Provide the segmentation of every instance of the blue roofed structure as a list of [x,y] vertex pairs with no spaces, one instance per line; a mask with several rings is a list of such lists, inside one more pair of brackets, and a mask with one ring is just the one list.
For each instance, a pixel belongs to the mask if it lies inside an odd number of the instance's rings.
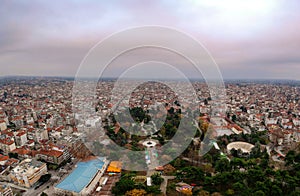
[[103,174],[107,165],[105,158],[98,158],[85,162],[79,162],[75,170],[61,182],[55,187],[59,189],[61,189],[59,190],[67,191],[79,194],[87,187],[99,172],[100,170],[102,174]]

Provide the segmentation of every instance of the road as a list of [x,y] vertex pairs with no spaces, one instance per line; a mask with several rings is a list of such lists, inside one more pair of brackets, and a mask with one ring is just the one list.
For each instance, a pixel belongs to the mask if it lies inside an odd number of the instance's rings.
[[159,166],[159,162],[155,154],[156,152],[156,151],[155,147],[149,148],[151,147],[147,147],[148,154],[151,162],[150,163],[148,166],[147,177],[151,177],[155,172],[156,174],[155,168]]
[[160,189],[164,196],[165,194],[166,196],[166,191],[168,183],[168,180],[175,179],[175,176],[162,176],[162,177],[164,180],[161,185],[160,188]]
[[32,188],[28,190],[28,191],[24,193],[24,196],[29,196],[38,195],[44,191],[46,188],[47,190],[47,186],[51,187],[49,186],[51,186],[51,182],[49,181],[45,183],[37,189]]

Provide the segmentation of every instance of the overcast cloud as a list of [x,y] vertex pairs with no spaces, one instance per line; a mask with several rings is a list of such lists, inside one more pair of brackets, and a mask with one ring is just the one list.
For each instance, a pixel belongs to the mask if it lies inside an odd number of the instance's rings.
[[157,0],[147,1],[140,0],[100,1],[93,0],[81,1],[77,0],[60,2],[46,1],[25,1],[1,0],[0,5],[0,75],[33,75],[56,76],[74,76],[81,61],[90,48],[107,36],[122,29],[142,25],[159,25],[173,27],[191,35],[201,42],[211,53],[220,68],[224,78],[265,78],[288,79],[299,79],[300,67],[300,13],[297,9],[300,5],[300,1],[294,0],[285,1],[281,0],[267,0],[263,1],[257,0],[193,0],[181,1],[165,0],[161,1]]

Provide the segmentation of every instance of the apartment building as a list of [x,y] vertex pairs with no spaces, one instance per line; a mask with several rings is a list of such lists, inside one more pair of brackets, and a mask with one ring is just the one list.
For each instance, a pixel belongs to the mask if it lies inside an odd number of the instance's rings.
[[10,175],[11,180],[17,185],[29,188],[39,180],[42,175],[47,174],[47,168],[46,163],[41,162],[33,159],[25,159],[20,163],[13,169],[11,170]]

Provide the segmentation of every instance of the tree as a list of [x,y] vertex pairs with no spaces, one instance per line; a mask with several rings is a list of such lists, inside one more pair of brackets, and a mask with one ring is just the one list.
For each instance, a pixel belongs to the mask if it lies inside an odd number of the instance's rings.
[[144,196],[148,193],[144,190],[142,189],[132,189],[134,190],[128,191],[126,192],[125,196]]
[[245,192],[245,187],[246,189],[245,185],[239,182],[237,182],[233,184],[233,189],[235,192],[236,193],[241,194],[244,190]]
[[136,120],[134,121],[141,122],[145,119],[146,112],[140,107],[135,107],[131,109],[130,110],[131,117],[132,116],[134,116],[132,117]]
[[229,184],[230,184],[233,179],[233,177],[230,172],[221,172],[219,173],[213,177],[213,183],[211,184],[215,184],[217,186],[222,186],[220,187],[225,188],[228,186],[223,186]]
[[261,161],[259,166],[264,169],[268,168],[269,160],[270,159],[265,159],[264,157]]
[[39,180],[39,182],[44,183],[50,180],[51,176],[51,174],[44,174],[46,175],[42,175]]
[[235,190],[229,189],[225,192],[225,195],[234,195],[235,192],[233,191]]
[[238,151],[236,149],[232,148],[230,151],[230,154],[235,157],[238,157]]
[[246,164],[244,160],[245,159],[237,158],[234,157],[230,162],[230,164],[233,169],[240,168],[244,168]]
[[210,195],[212,196],[222,196],[219,192],[215,192]]
[[254,147],[251,149],[250,156],[252,158],[257,158],[261,157],[261,153],[260,146],[259,142],[256,142]]
[[234,114],[232,117],[232,121],[235,122],[237,120],[237,116]]
[[208,191],[202,190],[196,195],[199,196],[210,196],[210,193]]
[[145,189],[147,193],[151,195],[151,194],[156,195],[162,194],[161,193],[160,186],[156,185],[152,186],[146,186]]
[[211,163],[207,163],[209,164],[204,164],[203,169],[206,174],[206,175],[213,172],[214,171],[213,167]]
[[207,153],[207,154],[204,155],[203,159],[209,163],[212,163],[213,161],[212,156],[211,155]]
[[208,105],[208,100],[206,99],[204,99],[204,104],[207,105]]
[[242,111],[243,112],[247,113],[247,108],[245,106],[241,106],[240,108]]
[[300,161],[300,153],[298,153],[295,157],[294,161],[299,163]]
[[160,174],[156,173],[152,175],[151,178],[153,184],[156,185],[161,185],[161,184],[164,180],[161,176]]
[[286,166],[293,164],[296,156],[296,152],[292,150],[288,152],[285,157],[285,162]]
[[182,165],[182,160],[178,158],[176,158],[173,162],[173,166],[177,168],[180,168]]
[[265,177],[264,176],[264,172],[260,169],[262,168],[259,168],[255,169],[249,169],[247,173],[248,180],[249,184],[253,185],[257,182],[260,181],[264,181]]
[[258,190],[265,192],[264,193],[268,192],[268,188],[267,188],[265,183],[263,182],[257,181],[255,184],[255,189]]
[[259,191],[254,192],[254,196],[265,196],[265,193],[261,190],[257,190]]
[[284,195],[282,193],[282,191],[277,185],[273,185],[271,189],[270,190],[270,195],[277,195],[275,196],[279,195],[278,196]]
[[8,152],[9,158],[13,158],[18,159],[18,155],[19,154],[15,153],[10,152],[9,154]]
[[177,179],[183,179],[187,181],[198,181],[203,179],[204,177],[204,173],[201,168],[196,167],[192,166],[187,166],[189,167],[184,167],[182,170],[177,172],[176,175]]
[[221,172],[230,171],[230,169],[231,169],[229,160],[226,158],[222,158],[216,162],[216,166],[215,167],[216,171]]
[[293,192],[289,195],[292,196],[299,196],[300,195],[300,191],[298,190],[297,190]]
[[131,190],[134,189],[135,185],[135,182],[133,180],[125,178],[121,178],[119,182],[116,183],[115,187],[113,187],[112,192],[113,194],[118,195],[124,195],[126,192]]

